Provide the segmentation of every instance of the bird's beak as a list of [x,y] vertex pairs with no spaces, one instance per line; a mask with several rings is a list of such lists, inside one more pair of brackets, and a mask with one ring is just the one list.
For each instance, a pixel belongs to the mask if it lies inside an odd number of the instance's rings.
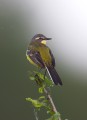
[[51,38],[45,38],[45,39],[41,41],[41,43],[46,45],[47,40],[51,40]]
[[46,38],[46,40],[51,40],[53,38]]

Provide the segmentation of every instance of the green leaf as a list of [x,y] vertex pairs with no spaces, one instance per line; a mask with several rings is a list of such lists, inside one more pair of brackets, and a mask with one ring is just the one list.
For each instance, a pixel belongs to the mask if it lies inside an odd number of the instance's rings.
[[60,116],[60,114],[58,113],[53,114],[50,118],[46,119],[48,120],[58,120]]
[[45,99],[45,96],[41,96],[40,95],[39,100]]
[[31,76],[30,77],[29,76],[30,80],[35,80],[35,77]]
[[39,93],[43,93],[44,91],[43,87],[40,87],[39,89]]
[[41,73],[36,71],[31,72],[33,73],[30,72],[31,74],[29,78],[31,79],[29,80],[35,80],[39,86],[43,86],[44,85],[49,87],[50,85],[52,87],[54,85],[52,81],[53,80],[50,80],[47,76],[43,76],[45,75]]
[[43,76],[45,75],[39,72],[34,71],[35,74],[37,74],[38,78],[39,79],[44,82],[44,85],[51,86],[53,86],[54,85],[52,81],[53,80],[50,80],[47,76]]
[[43,106],[44,105],[43,102],[37,101],[39,100],[34,100],[30,98],[26,98],[26,100],[32,103],[34,107],[39,108]]

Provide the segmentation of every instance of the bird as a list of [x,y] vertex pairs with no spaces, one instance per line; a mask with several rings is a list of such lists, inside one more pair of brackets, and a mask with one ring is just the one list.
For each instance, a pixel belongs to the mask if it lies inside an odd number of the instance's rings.
[[42,34],[36,34],[32,39],[29,45],[28,46],[27,50],[26,51],[26,56],[28,61],[32,64],[42,69],[45,69],[48,73],[50,78],[53,82],[55,85],[62,85],[62,82],[55,68],[55,59],[52,52],[48,46],[46,45],[47,41],[52,39],[53,38],[48,38]]

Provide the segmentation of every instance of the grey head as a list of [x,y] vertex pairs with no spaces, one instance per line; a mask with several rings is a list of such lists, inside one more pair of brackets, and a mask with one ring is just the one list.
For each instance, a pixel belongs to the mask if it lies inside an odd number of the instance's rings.
[[42,34],[37,34],[32,38],[32,42],[35,41],[39,41],[40,42],[44,40],[51,40],[51,38],[48,38]]

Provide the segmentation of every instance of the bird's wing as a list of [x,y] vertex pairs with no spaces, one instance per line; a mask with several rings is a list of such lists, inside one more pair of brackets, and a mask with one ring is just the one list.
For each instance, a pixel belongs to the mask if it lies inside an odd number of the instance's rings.
[[29,58],[28,60],[31,61],[29,59],[31,59],[33,62],[35,64],[39,67],[44,68],[44,64],[41,57],[39,52],[37,51],[31,50],[27,50],[26,52],[26,56]]
[[49,50],[50,56],[51,54],[52,64],[54,68],[55,65],[55,59],[51,51],[52,50]]

